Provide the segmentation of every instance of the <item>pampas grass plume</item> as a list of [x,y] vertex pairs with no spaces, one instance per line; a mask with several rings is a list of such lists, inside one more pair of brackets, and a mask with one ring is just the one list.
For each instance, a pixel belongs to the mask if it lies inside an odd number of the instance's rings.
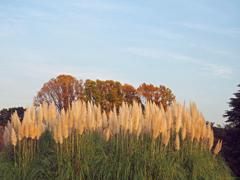
[[176,150],[180,150],[180,143],[179,134],[177,132],[176,137],[175,144],[175,148]]
[[31,111],[31,122],[34,123],[35,123],[36,118],[34,117],[36,117],[35,113],[34,104],[32,104]]
[[211,133],[211,124],[212,123],[208,122],[207,133],[207,138],[210,139]]
[[34,123],[30,123],[29,127],[30,125],[30,135],[31,139],[35,139],[35,133],[36,135],[35,130],[35,124]]
[[186,126],[187,134],[190,134],[191,133],[191,129],[192,123],[190,114],[189,109],[187,109],[186,116]]
[[25,110],[24,116],[26,116],[26,120],[28,124],[31,120],[31,113],[29,105],[27,105],[26,112]]
[[38,108],[37,114],[38,116],[38,124],[42,124],[43,114],[42,110],[42,106],[40,105]]
[[183,141],[186,137],[186,125],[183,125],[181,129],[181,135]]
[[165,142],[165,146],[167,146],[169,142],[170,138],[170,129],[169,131],[168,129],[166,138]]
[[197,123],[195,127],[196,127],[195,130],[195,136],[198,142],[199,142],[201,135],[201,133],[200,130],[201,132],[200,128],[200,124]]
[[11,140],[13,145],[16,146],[17,142],[17,137],[14,129],[12,129],[11,136]]
[[171,129],[172,123],[172,114],[171,110],[172,112],[171,107],[170,105],[167,109],[167,128],[170,129]]
[[3,136],[5,147],[7,147],[9,145],[10,141],[10,137],[9,128],[8,130],[7,126],[5,126],[4,136]]
[[24,137],[29,138],[30,134],[30,132],[28,131],[30,131],[28,122],[26,121],[27,120],[23,121],[23,131]]
[[23,131],[22,124],[20,122],[18,125],[18,140],[21,141],[23,137]]
[[209,140],[209,152],[211,150],[214,142],[214,135],[213,130],[211,130],[211,134]]
[[110,129],[108,128],[106,128],[106,136],[105,137],[107,142],[109,140],[110,136]]
[[58,133],[55,125],[54,127],[54,139],[56,142],[57,144],[58,142]]
[[46,101],[44,100],[42,108],[43,112],[43,122],[46,126],[47,123],[48,113],[48,105]]
[[107,127],[107,116],[105,110],[102,115],[103,123],[102,122],[102,127],[105,128]]
[[191,130],[191,142],[193,143],[194,138],[195,136],[195,125],[196,124],[192,123]]
[[214,150],[214,156],[216,156],[218,154],[222,147],[222,140],[218,140],[217,144]]
[[158,137],[159,133],[159,118],[160,118],[158,113],[156,113],[153,121],[153,138],[154,140]]
[[56,108],[54,102],[51,102],[49,108],[49,121],[50,127],[53,127],[53,122],[56,116]]
[[177,113],[177,115],[175,115],[176,130],[176,133],[178,133],[180,129],[181,125],[181,106],[179,102],[178,107],[178,111],[174,113]]
[[36,129],[37,133],[36,132],[37,141],[40,137],[42,132],[42,124],[38,124],[37,127],[37,131]]

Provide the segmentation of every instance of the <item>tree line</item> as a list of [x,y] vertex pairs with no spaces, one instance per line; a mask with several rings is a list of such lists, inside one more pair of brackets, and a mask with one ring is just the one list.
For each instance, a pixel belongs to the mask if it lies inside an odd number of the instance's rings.
[[38,106],[45,101],[49,104],[50,102],[54,102],[58,110],[60,110],[63,108],[66,110],[71,105],[72,101],[80,99],[84,101],[91,101],[93,104],[100,105],[102,109],[108,113],[115,106],[117,110],[124,100],[129,105],[135,101],[141,104],[143,109],[146,101],[151,101],[157,104],[159,107],[161,103],[165,110],[167,109],[167,106],[171,104],[175,97],[170,89],[162,85],[156,86],[149,84],[144,83],[140,85],[137,89],[129,84],[121,84],[120,82],[111,80],[94,80],[86,79],[84,83],[83,80],[79,80],[69,75],[59,75],[43,85],[43,86],[34,98],[34,105]]

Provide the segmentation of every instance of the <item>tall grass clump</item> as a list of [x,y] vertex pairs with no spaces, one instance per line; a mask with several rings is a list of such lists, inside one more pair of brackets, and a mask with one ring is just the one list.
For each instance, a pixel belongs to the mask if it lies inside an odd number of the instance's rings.
[[141,105],[134,102],[132,106],[124,102],[118,110],[114,107],[107,116],[106,112],[102,111],[100,106],[90,102],[78,101],[74,101],[70,107],[66,110],[56,111],[54,103],[49,104],[45,103],[36,109],[28,107],[21,123],[16,112],[12,115],[12,119],[5,128],[4,136],[4,140],[6,148],[0,155],[0,179],[185,179],[234,179],[231,171],[220,154],[222,144],[221,140],[214,146],[214,134],[210,123],[207,124],[201,112],[198,111],[195,103],[190,103],[189,109],[175,101],[171,104],[165,112],[163,106],[158,107],[155,103],[147,102],[143,112]]

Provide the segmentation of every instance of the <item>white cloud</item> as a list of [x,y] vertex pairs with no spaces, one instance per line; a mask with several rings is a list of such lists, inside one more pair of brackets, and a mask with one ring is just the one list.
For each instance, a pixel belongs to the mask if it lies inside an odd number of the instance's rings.
[[204,48],[206,50],[215,54],[223,55],[228,57],[233,58],[235,57],[235,55],[229,52],[221,50],[215,50],[215,49],[204,46],[201,47]]
[[185,38],[185,36],[181,34],[170,32],[172,31],[164,29],[152,27],[144,27],[146,28],[146,32],[152,34],[153,34],[158,37],[162,38],[171,39],[169,40],[181,39]]
[[212,33],[220,34],[234,37],[239,38],[240,38],[240,28],[233,28],[225,29],[218,27],[216,27],[208,25],[196,23],[182,22],[172,22],[171,24],[179,25],[185,27],[193,29],[200,31],[202,31]]
[[82,8],[91,9],[106,10],[112,10],[121,9],[117,6],[111,5],[112,4],[100,3],[70,3],[70,5],[76,6]]
[[207,72],[205,73],[209,73],[215,77],[227,78],[231,78],[230,77],[232,73],[232,68],[231,68],[227,66],[221,66],[214,64],[206,64],[204,70]]
[[[231,75],[233,70],[232,69],[232,68],[227,66],[223,66],[216,64],[206,62],[203,60],[198,59],[193,57],[181,55],[176,53],[158,50],[158,49],[141,48],[137,48],[132,47],[125,49],[121,50],[121,51],[130,53],[150,58],[167,61],[173,62],[176,61],[181,61],[185,63],[188,63],[197,65],[199,68],[196,70],[201,74],[205,74],[216,77],[225,78],[230,78]],[[195,68],[192,70],[196,71]]]

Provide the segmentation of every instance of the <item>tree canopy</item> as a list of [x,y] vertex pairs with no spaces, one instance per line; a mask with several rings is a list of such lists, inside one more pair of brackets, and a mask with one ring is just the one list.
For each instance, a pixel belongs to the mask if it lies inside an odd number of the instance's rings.
[[175,97],[170,89],[165,87],[166,86],[161,85],[158,87],[151,84],[148,85],[144,83],[142,84],[141,84],[137,90],[138,94],[144,104],[147,101],[151,101],[155,102],[159,107],[161,103],[162,104],[166,112],[167,109],[167,106],[171,104],[171,103],[175,98]]
[[79,81],[75,78],[69,75],[60,75],[55,78],[51,79],[49,82],[45,83],[41,89],[34,98],[34,106],[38,106],[44,102],[44,99],[48,104],[53,101],[54,101],[55,104],[58,110],[61,110],[62,108],[67,109],[69,104],[71,105],[72,101],[77,100],[77,99],[82,97],[82,91],[83,93],[82,84],[82,80],[79,80]]
[[151,85],[153,84],[148,85],[144,83],[136,89],[130,84],[126,84],[122,85],[119,81],[107,80],[105,81],[97,79],[96,81],[88,79],[87,78],[83,84],[83,80],[79,80],[69,75],[59,75],[59,76],[50,80],[49,82],[45,83],[41,89],[34,98],[34,105],[37,106],[43,103],[44,99],[48,104],[53,101],[58,109],[59,111],[62,107],[66,110],[73,100],[80,99],[86,101],[90,101],[95,104],[101,106],[102,110],[105,110],[107,114],[115,106],[117,110],[123,101],[127,102],[129,105],[136,101],[144,106],[146,100],[155,102],[159,107],[161,102],[166,111],[168,105],[170,105],[175,98],[170,89],[162,85],[159,86],[159,87]]
[[[231,109],[226,111],[226,114],[223,115],[223,117],[226,117],[229,124],[224,129],[225,134],[223,134],[224,138],[223,139],[225,142],[226,146],[224,146],[225,148],[223,152],[223,154],[225,158],[229,164],[231,168],[237,176],[240,176],[240,128],[240,90],[238,90],[238,92],[233,94],[236,96],[234,98],[230,98],[230,102],[228,102],[228,103],[231,108]],[[237,86],[240,87],[240,84]]]
[[[222,116],[225,117],[229,118],[228,119],[226,122],[232,123],[237,127],[235,128],[240,128],[240,90],[236,93],[234,93],[235,97],[236,98],[230,98],[230,102],[228,103],[229,105],[232,109],[228,111],[226,111],[226,114]],[[240,87],[240,84],[237,86]]]
[[13,107],[11,108],[4,108],[1,110],[0,111],[0,125],[5,126],[7,123],[7,121],[11,121],[11,116],[16,110],[20,119],[20,121],[22,121],[24,114],[24,113],[26,109],[22,107]]

